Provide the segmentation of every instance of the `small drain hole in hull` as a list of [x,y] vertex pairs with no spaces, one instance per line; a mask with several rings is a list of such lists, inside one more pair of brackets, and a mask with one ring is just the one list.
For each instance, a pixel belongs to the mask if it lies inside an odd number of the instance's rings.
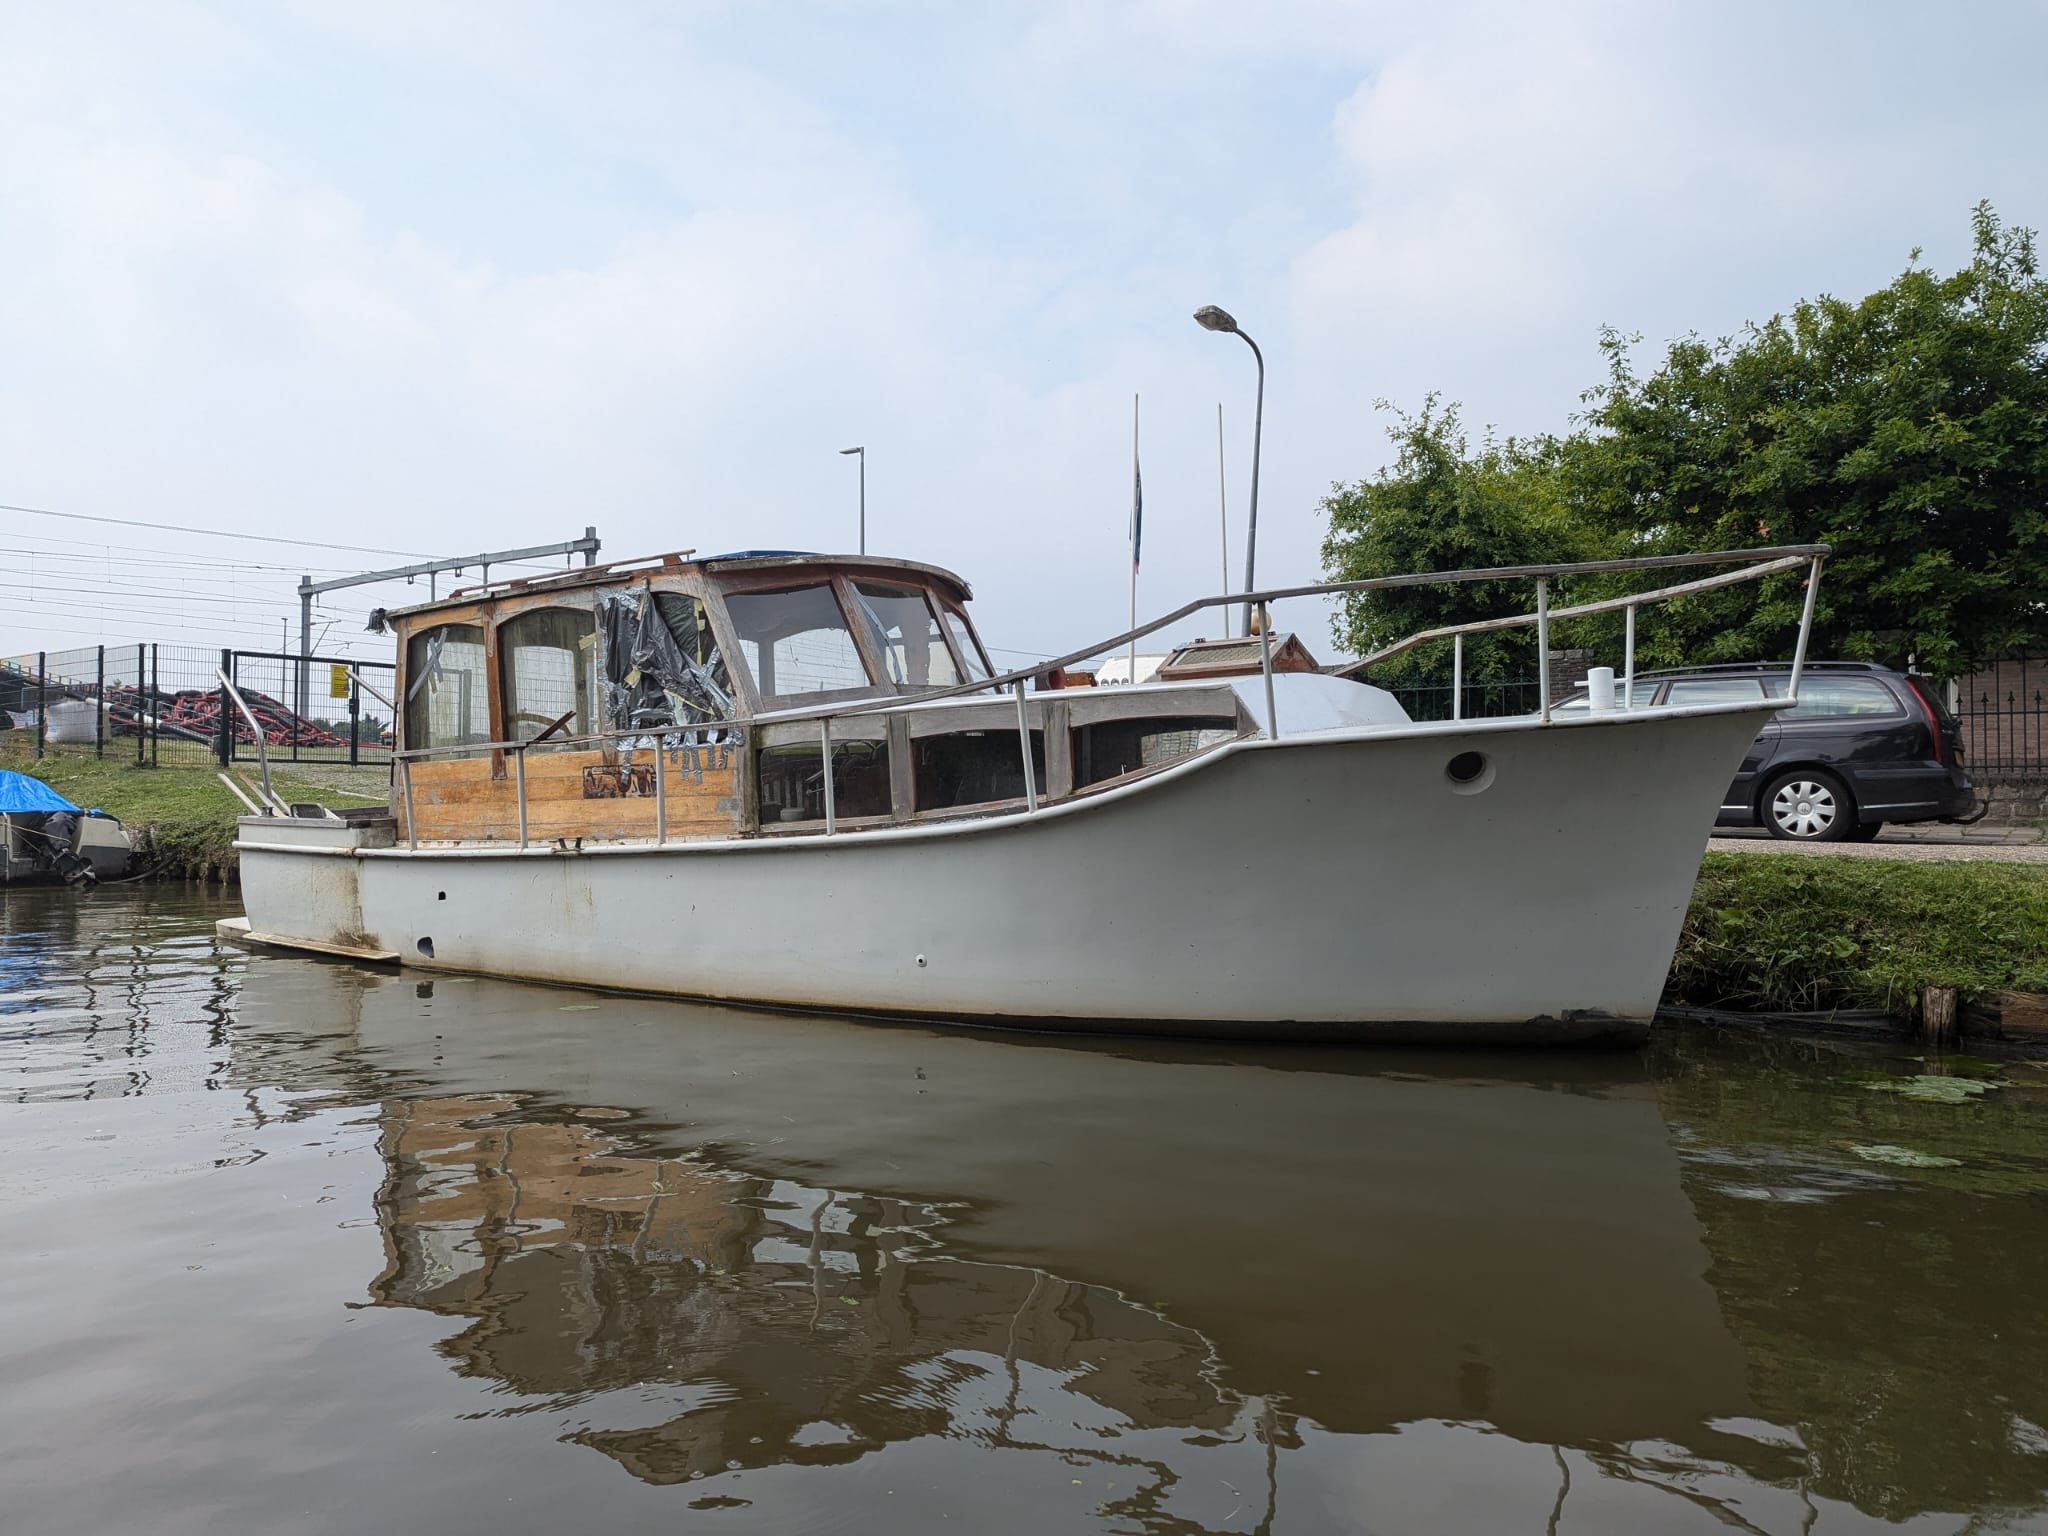
[[416,944],[417,953],[424,958],[433,959],[435,952],[432,937],[421,937]]

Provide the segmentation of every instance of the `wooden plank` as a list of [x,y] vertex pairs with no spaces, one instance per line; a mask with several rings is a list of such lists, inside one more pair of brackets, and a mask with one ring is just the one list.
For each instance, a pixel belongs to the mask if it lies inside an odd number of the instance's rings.
[[[653,792],[653,753],[606,753],[598,750],[530,751],[526,771],[527,831],[532,842],[577,837],[594,840],[651,839],[656,835],[656,799]],[[413,770],[413,798],[419,838],[432,841],[515,840],[518,834],[518,781],[515,775],[493,779],[487,759],[418,763]],[[701,776],[683,771],[680,753],[672,753],[664,769],[668,835],[673,839],[731,834],[740,828],[741,797],[737,766],[701,769]]]
[[1045,710],[1045,781],[1040,790],[1049,799],[1064,799],[1073,793],[1073,747],[1070,732],[1070,715],[1066,702],[1054,701]]
[[1962,1023],[1965,1034],[2004,1038],[2048,1040],[2048,994],[2008,991],[2001,991],[1973,1000],[1964,1007]]
[[914,772],[907,724],[901,715],[889,717],[888,752],[890,765],[892,818],[899,822],[908,820],[914,812],[913,795]]

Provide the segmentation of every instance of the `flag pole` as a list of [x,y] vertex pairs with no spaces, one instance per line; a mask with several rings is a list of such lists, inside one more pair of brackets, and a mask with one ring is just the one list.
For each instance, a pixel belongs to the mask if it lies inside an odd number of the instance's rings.
[[[1222,585],[1217,589],[1225,594],[1229,591],[1229,559],[1227,525],[1227,500],[1224,458],[1223,407],[1220,401],[1217,410],[1218,432],[1219,510],[1219,529],[1221,556]],[[1223,626],[1223,638],[1230,638],[1230,621],[1228,604],[1222,608]]]
[[[1133,497],[1130,528],[1131,545],[1130,596],[1130,629],[1137,629],[1137,587],[1141,534],[1142,498],[1139,464],[1139,396],[1134,392],[1133,403]],[[1136,686],[1136,639],[1134,635],[1129,648],[1129,685]]]

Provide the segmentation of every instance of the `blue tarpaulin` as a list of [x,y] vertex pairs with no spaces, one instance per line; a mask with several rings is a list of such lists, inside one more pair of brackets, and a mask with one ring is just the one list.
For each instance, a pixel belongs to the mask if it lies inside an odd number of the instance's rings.
[[80,808],[64,798],[38,779],[12,771],[0,770],[0,813],[78,812]]

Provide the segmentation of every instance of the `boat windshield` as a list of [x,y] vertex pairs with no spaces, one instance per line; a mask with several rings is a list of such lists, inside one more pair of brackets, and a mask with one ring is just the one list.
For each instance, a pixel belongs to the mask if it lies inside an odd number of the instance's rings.
[[941,611],[969,681],[977,681],[988,678],[993,674],[968,623],[961,613],[949,606],[942,606]]
[[855,584],[853,590],[863,620],[867,623],[888,670],[890,683],[900,691],[950,687],[962,681],[941,625],[925,593],[921,589],[864,581]]
[[724,600],[742,656],[764,699],[791,699],[811,695],[860,691],[872,686],[850,627],[829,580],[777,591],[729,592]]

